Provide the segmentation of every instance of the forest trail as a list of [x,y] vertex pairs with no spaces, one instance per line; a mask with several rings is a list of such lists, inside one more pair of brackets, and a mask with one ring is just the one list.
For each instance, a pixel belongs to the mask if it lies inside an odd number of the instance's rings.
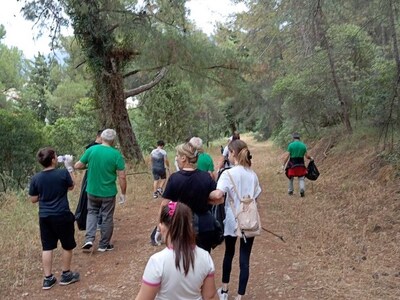
[[[335,194],[323,190],[323,179],[313,182],[307,181],[306,197],[299,198],[296,181],[295,196],[287,196],[287,179],[280,169],[281,165],[280,158],[283,152],[268,142],[256,142],[246,135],[243,139],[248,143],[253,156],[253,168],[259,176],[262,192],[260,199],[260,210],[263,227],[283,237],[285,242],[265,231],[255,240],[251,258],[250,277],[246,294],[243,299],[392,299],[399,298],[400,279],[395,276],[395,270],[400,271],[398,259],[393,265],[385,278],[378,274],[384,281],[371,286],[371,274],[369,269],[363,270],[356,265],[350,265],[339,255],[335,257],[336,246],[341,248],[347,245],[331,245],[334,229],[331,233],[325,226],[331,222],[328,208],[322,206],[322,201],[333,201]],[[160,199],[152,200],[152,179],[150,174],[133,174],[128,176],[127,202],[123,205],[117,205],[115,216],[115,227],[113,240],[116,250],[104,253],[94,252],[90,254],[82,253],[80,248],[84,239],[84,232],[77,231],[76,235],[78,246],[75,251],[72,264],[73,269],[81,273],[81,281],[69,286],[56,286],[47,291],[41,291],[42,275],[39,249],[33,249],[33,254],[36,258],[37,270],[28,275],[23,285],[10,291],[8,299],[119,299],[131,299],[135,297],[139,289],[144,267],[150,255],[161,250],[163,246],[154,247],[149,244],[149,235],[156,222]],[[218,288],[221,283],[221,269],[224,247],[223,243],[211,252],[216,268],[216,282]],[[238,255],[235,256],[229,290],[232,299],[236,293],[238,277]],[[58,278],[61,261],[57,252],[53,268]],[[212,153],[216,161],[218,151],[216,147]],[[324,168],[319,167],[323,178]]]

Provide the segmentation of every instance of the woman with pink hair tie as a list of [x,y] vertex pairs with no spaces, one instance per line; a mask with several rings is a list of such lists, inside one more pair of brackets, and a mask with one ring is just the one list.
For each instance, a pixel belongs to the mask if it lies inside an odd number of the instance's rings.
[[214,276],[215,268],[210,254],[206,251],[196,246],[195,237],[195,233],[192,226],[192,213],[190,208],[186,205],[180,202],[174,202],[170,201],[167,205],[163,206],[161,210],[159,227],[163,241],[166,245],[165,249],[152,255],[146,265],[142,279],[141,287],[135,300],[168,300],[172,299],[177,300],[218,300]]

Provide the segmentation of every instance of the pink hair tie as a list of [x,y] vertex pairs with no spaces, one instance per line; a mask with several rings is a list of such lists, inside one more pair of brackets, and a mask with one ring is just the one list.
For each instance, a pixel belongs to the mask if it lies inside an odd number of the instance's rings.
[[177,202],[170,201],[168,204],[169,209],[168,213],[170,217],[171,215],[171,218],[174,214],[176,209],[177,203]]

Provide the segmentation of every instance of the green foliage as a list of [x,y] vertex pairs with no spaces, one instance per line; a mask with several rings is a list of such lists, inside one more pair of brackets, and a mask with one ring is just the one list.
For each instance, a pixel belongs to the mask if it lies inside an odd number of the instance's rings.
[[197,122],[194,122],[196,109],[192,105],[193,101],[191,101],[189,87],[183,83],[176,83],[169,81],[164,81],[147,93],[141,100],[140,112],[136,120],[139,139],[143,149],[152,149],[156,140],[162,139],[167,143],[176,144],[180,141],[184,141],[196,127]]
[[[86,82],[79,82],[70,80],[67,78],[60,83],[48,99],[49,107],[53,108],[53,111],[57,112],[56,116],[69,117],[73,112],[73,108],[75,104],[83,98],[88,96],[89,87]],[[53,118],[49,119],[50,123],[54,123],[55,119]]]
[[95,107],[94,99],[84,98],[73,107],[73,111],[70,117],[61,117],[52,125],[45,126],[45,133],[52,145],[57,148],[57,152],[61,154],[71,154],[75,156],[81,155],[84,151],[86,145],[90,142],[95,139],[96,134],[100,127],[98,116],[98,112]]
[[[65,69],[51,68],[55,84],[46,88],[49,93],[43,95],[49,105],[48,120],[61,130],[74,131],[76,117],[73,106],[81,97],[94,97],[101,108],[104,124],[118,124],[125,128],[131,124],[122,124],[118,116],[126,112],[122,106],[124,91],[138,88],[150,82],[161,68],[169,68],[162,83],[138,96],[140,106],[129,114],[141,147],[146,150],[153,148],[155,140],[162,137],[171,143],[185,139],[189,135],[200,135],[205,141],[234,131],[258,131],[261,138],[285,136],[295,130],[315,137],[327,129],[342,123],[348,127],[365,121],[383,127],[390,125],[398,129],[400,121],[396,63],[397,53],[393,39],[398,35],[399,21],[396,15],[392,25],[390,16],[400,5],[394,1],[318,1],[299,0],[295,1],[239,1],[247,4],[248,11],[238,14],[218,25],[217,34],[209,38],[188,22],[185,1],[82,1],[75,0],[61,1],[29,1],[24,10],[28,18],[37,20],[39,15],[49,17],[64,24],[63,9],[68,13],[76,36],[61,41],[69,55]],[[60,136],[57,141],[68,151],[77,151],[67,137]],[[95,89],[86,81],[92,77]],[[56,120],[61,117],[66,118],[56,125]],[[134,143],[126,143],[131,148]]]
[[0,108],[0,127],[2,130],[0,137],[0,167],[0,192],[9,189],[23,188],[27,183],[27,178],[35,172],[35,156],[38,150],[47,143],[42,132],[41,127],[34,117],[31,112],[21,111],[7,111]]
[[23,81],[23,71],[25,63],[22,57],[22,52],[14,47],[8,48],[6,45],[0,44],[0,83],[2,87],[1,91],[12,89],[20,89],[22,85]]
[[363,92],[358,99],[358,102],[363,108],[364,115],[374,126],[379,125],[381,126],[395,116],[389,116],[391,103],[393,99],[394,95],[393,83],[396,77],[396,67],[395,62],[386,60],[382,57],[378,57],[374,62],[372,69],[372,76],[364,80]]
[[29,75],[29,80],[25,89],[23,97],[25,99],[24,104],[28,106],[28,108],[36,114],[38,119],[44,123],[47,115],[48,109],[48,100],[50,93],[49,89],[50,77],[50,69],[45,57],[39,53],[38,56],[35,56],[35,59],[29,70],[28,77]]
[[0,41],[6,36],[6,32],[5,28],[3,24],[0,24]]

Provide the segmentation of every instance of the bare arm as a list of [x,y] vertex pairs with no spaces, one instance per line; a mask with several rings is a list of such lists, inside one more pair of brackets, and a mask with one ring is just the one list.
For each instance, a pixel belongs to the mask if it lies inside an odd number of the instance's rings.
[[121,192],[121,194],[125,195],[126,194],[127,184],[126,178],[126,174],[125,170],[120,170],[118,171],[117,172],[118,180]]
[[84,164],[80,161],[79,161],[75,163],[74,168],[77,169],[84,169],[86,166],[86,164]]
[[135,299],[136,300],[154,300],[157,294],[160,289],[160,286],[151,286],[142,283],[138,294]]
[[168,170],[170,166],[169,161],[167,157],[168,156],[165,156],[164,162],[165,164],[165,166]]
[[209,196],[209,199],[208,204],[214,205],[221,204],[223,203],[224,199],[224,192],[221,190],[217,190],[219,189],[212,191]]
[[307,151],[305,154],[305,157],[310,160],[314,160],[313,159],[308,153]]
[[74,189],[75,185],[75,176],[73,172],[69,172],[69,174],[71,177],[73,184],[72,182],[72,186],[68,187],[69,192],[70,191]]
[[214,181],[215,179],[214,172],[212,171],[208,171],[209,174]]
[[218,170],[219,170],[223,168],[224,167],[225,157],[222,155],[218,161],[216,165],[215,171],[217,174]]
[[38,195],[36,196],[30,196],[30,199],[32,203],[37,203],[39,200],[39,196]]
[[282,157],[282,162],[283,166],[287,166],[286,165],[290,157],[290,153],[288,152],[286,152]]
[[219,300],[219,296],[217,294],[214,276],[208,276],[204,281],[201,289],[202,299],[205,300]]

